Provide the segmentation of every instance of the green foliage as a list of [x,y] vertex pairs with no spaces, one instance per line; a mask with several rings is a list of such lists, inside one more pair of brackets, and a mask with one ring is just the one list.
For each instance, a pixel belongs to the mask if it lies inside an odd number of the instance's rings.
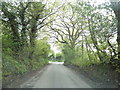
[[14,74],[21,74],[25,72],[26,72],[26,66],[23,64],[22,64],[14,59],[12,56],[8,55],[4,55],[4,52],[3,54],[3,63],[2,61],[3,65],[3,76],[6,76]]
[[65,44],[62,50],[64,56],[65,62],[66,64],[70,64],[73,59],[74,61],[74,56],[75,54],[73,50],[69,47],[66,45]]
[[[120,36],[118,35],[117,34],[117,22],[116,18],[111,9],[109,3],[105,3],[97,6],[93,4],[83,1],[84,2],[78,1],[77,3],[73,4],[66,4],[67,7],[69,7],[69,9],[66,8],[62,11],[67,15],[62,15],[60,16],[61,22],[58,26],[60,29],[59,25],[64,27],[65,28],[67,27],[67,29],[63,30],[65,29],[61,29],[57,31],[59,36],[62,38],[60,40],[58,36],[58,41],[62,43],[62,51],[64,56],[65,62],[65,64],[73,64],[77,66],[82,67],[89,66],[93,64],[107,64],[112,62],[111,66],[116,67],[116,70],[119,71],[119,48],[119,39],[116,38]],[[66,11],[67,11],[71,12],[67,14]],[[116,61],[112,61],[112,60],[116,59]],[[67,22],[64,21],[65,18]],[[74,18],[74,19],[72,18],[73,16]],[[63,32],[60,31],[64,30],[63,31]],[[68,33],[65,32],[69,31],[68,32]],[[66,16],[68,15],[69,17]],[[60,24],[63,23],[62,25]],[[62,33],[61,35],[59,34]],[[77,22],[77,26],[76,24]],[[80,34],[79,32],[80,30]],[[78,37],[77,35],[78,33]]]
[[[72,64],[76,66],[83,67],[89,66],[89,65],[93,64],[97,64],[101,63],[99,59],[98,60],[98,56],[97,59],[94,54],[96,53],[90,52],[92,51],[87,52],[86,48],[83,48],[83,52],[84,51],[82,55],[82,50],[81,52],[82,48],[77,48],[73,53],[73,51],[72,49],[70,53],[70,48],[66,47],[64,47],[63,52],[65,59],[65,64]],[[89,60],[88,54],[89,53],[91,57],[90,58]],[[66,49],[66,53],[65,51]]]
[[56,56],[55,60],[59,62],[63,62],[63,54],[61,53],[56,53],[55,58]]
[[39,40],[35,39],[37,38],[38,31],[40,28],[39,29],[37,28],[41,25],[43,28],[44,24],[44,20],[48,18],[50,16],[46,16],[50,14],[50,10],[46,9],[46,6],[42,3],[44,2],[14,2],[16,3],[10,2],[12,3],[6,2],[2,2],[2,22],[3,20],[1,27],[2,25],[2,49],[3,47],[2,52],[3,53],[2,57],[3,63],[2,61],[3,71],[3,77],[5,77],[11,75],[17,75],[22,74],[26,72],[31,70],[36,69],[46,64],[48,64],[48,56],[51,50],[50,51],[50,46],[48,43],[46,38],[41,39],[43,40]]
[[37,55],[39,57],[40,56],[44,58],[48,57],[48,55],[50,51],[50,45],[46,42],[48,41],[46,41],[43,39],[44,40],[40,40],[36,41],[36,45],[34,55],[36,56],[34,57],[35,59]]
[[[59,2],[55,2],[53,5],[55,6],[49,5],[51,6],[46,7],[46,5],[41,2],[27,2],[21,3],[23,2],[9,3],[3,2],[2,5],[2,11],[1,9],[2,15],[2,42],[3,50],[2,48],[3,56],[2,58],[3,62],[3,76],[16,75],[22,74],[30,70],[35,69],[42,66],[46,64],[48,64],[48,59],[54,59],[55,57],[54,52],[50,51],[50,46],[47,41],[46,37],[40,40],[37,40],[38,31],[38,29],[40,33],[44,33],[40,31],[43,26],[50,22],[51,26],[55,23],[51,23],[51,19],[52,20],[56,17],[57,19],[60,18],[60,20],[56,20],[58,25],[53,28],[51,27],[53,33],[53,31],[55,32],[55,36],[57,40],[61,43],[63,43],[59,46],[62,47],[62,54],[58,54],[56,55],[56,59],[65,58],[62,60],[65,60],[65,64],[73,64],[77,66],[84,67],[89,66],[93,64],[105,63],[109,63],[111,59],[112,60],[115,59],[118,61],[119,57],[120,56],[116,54],[120,51],[119,48],[120,48],[116,41],[112,42],[112,41],[117,35],[117,29],[116,18],[114,14],[113,16],[111,9],[105,5],[100,5],[96,6],[86,2],[79,2],[78,0],[78,2],[72,5],[73,4],[66,4],[59,10],[62,10],[61,13],[54,14],[56,9],[53,8],[58,6]],[[117,66],[120,65],[113,62],[112,63],[113,66],[117,67],[116,71],[120,71],[119,67]],[[105,15],[101,12],[105,11],[106,13]]]
[[[16,74],[19,75],[17,74],[22,74],[32,69],[37,69],[37,68],[42,66],[46,64],[48,64],[48,55],[50,51],[50,47],[48,43],[46,41],[40,40],[41,41],[37,41],[37,43],[34,49],[33,48],[27,47],[22,50],[19,54],[19,61],[15,59],[13,55],[12,56],[12,52],[10,48],[4,48],[4,49],[6,52],[3,51],[3,59],[2,57],[3,61],[3,76],[7,76]],[[35,57],[31,60],[29,57],[31,51],[32,51],[34,50],[33,57]]]
[[[3,32],[2,39],[2,43],[3,47],[2,52],[3,53],[2,56],[3,63],[2,61],[3,66],[2,64],[3,68],[2,67],[3,71],[3,78],[10,75],[17,75],[22,74],[32,69],[35,69],[44,65],[48,63],[48,59],[47,58],[50,51],[50,46],[47,42],[46,40],[37,40],[34,48],[30,46],[26,47],[25,46],[22,50],[21,49],[17,58],[15,57],[14,52],[12,49],[13,46],[14,48],[14,43],[11,42],[13,42],[11,38],[13,36],[9,33],[4,31],[6,30],[10,30],[4,27],[3,29],[2,27]],[[31,54],[34,58],[31,60],[32,59],[28,57],[30,56]],[[31,52],[31,51],[34,51],[32,55]]]

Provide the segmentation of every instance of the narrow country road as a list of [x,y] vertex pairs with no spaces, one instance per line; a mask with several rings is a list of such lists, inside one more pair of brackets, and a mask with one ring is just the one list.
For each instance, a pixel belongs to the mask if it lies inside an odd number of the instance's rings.
[[91,86],[90,86],[85,82],[83,77],[81,77],[76,73],[67,67],[61,64],[51,64],[41,70],[38,75],[37,75],[30,80],[21,85],[21,88],[91,88]]

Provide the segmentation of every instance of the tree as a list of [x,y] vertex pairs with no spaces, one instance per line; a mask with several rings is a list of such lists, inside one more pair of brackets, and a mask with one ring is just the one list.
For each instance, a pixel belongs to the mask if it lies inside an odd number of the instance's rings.
[[2,21],[8,24],[8,28],[9,26],[11,31],[12,36],[13,44],[14,42],[14,47],[12,47],[13,51],[15,52],[14,55],[17,56],[18,56],[18,54],[20,46],[20,35],[18,29],[17,15],[16,12],[18,11],[14,9],[14,6],[9,3],[7,3],[3,2],[2,5],[3,18]]
[[[27,25],[28,25],[30,21],[29,16],[28,17],[26,12],[30,4],[30,2],[22,3],[21,1],[18,7],[18,16],[20,20],[20,22],[19,23],[22,28],[21,31],[21,39],[22,43],[21,41],[21,46],[25,47],[28,46],[28,42],[27,33],[28,30]],[[16,6],[16,8],[17,8],[17,7]]]
[[42,3],[44,2],[35,3],[37,2],[2,2],[2,26],[2,34],[1,34],[3,38],[2,37],[3,50],[2,48],[3,55],[2,60],[3,58],[3,67],[4,73],[3,71],[3,76],[7,76],[17,74],[21,74],[31,69],[35,69],[43,65],[48,63],[48,55],[50,52],[50,46],[47,41],[47,39],[39,40],[37,40],[38,32],[38,31],[40,32],[42,27],[46,26],[47,24],[52,22],[54,20],[52,19],[47,19],[57,11],[52,11],[53,8],[46,8],[46,6]]
[[[80,2],[78,1],[75,5],[67,4],[60,10],[62,11],[58,13],[56,18],[60,19],[53,22],[54,23],[49,26],[52,32],[54,32],[54,37],[56,38],[57,42],[59,42],[63,44],[63,49],[64,55],[66,52],[66,55],[70,54],[70,50],[67,48],[70,48],[73,57],[71,57],[74,61],[74,57],[76,57],[77,49],[77,48],[81,47],[81,57],[85,57],[84,56],[84,55],[87,50],[88,60],[90,60],[91,56],[90,58],[91,53],[91,51],[94,56],[95,54],[94,61],[95,59],[97,60],[99,59],[102,63],[110,62],[110,60],[115,59],[117,55],[117,45],[115,41],[114,42],[110,41],[114,38],[115,38],[116,32],[116,20],[113,14],[111,9],[106,5],[108,5],[107,3],[100,5],[96,6],[93,4],[88,3],[83,1],[84,2]],[[103,14],[103,11],[108,14]],[[69,11],[70,12],[68,14],[67,11]],[[67,50],[69,50],[68,54],[67,51]],[[65,16],[64,14],[65,12]],[[83,59],[85,58],[81,58]],[[69,7],[69,10],[68,9]],[[84,48],[85,47],[87,48]]]
[[[71,49],[72,57],[73,59],[75,55],[75,50],[77,45],[78,45],[81,40],[82,39],[80,39],[84,29],[86,28],[81,24],[85,23],[86,22],[82,21],[84,19],[80,20],[79,19],[77,13],[76,14],[74,5],[68,4],[66,5],[68,6],[64,6],[62,10],[62,12],[59,16],[58,14],[56,18],[59,18],[59,21],[54,21],[52,26],[50,26],[50,30],[51,30],[56,33],[55,34],[54,38],[55,37],[57,41],[58,42],[65,44]],[[69,8],[69,12],[70,12],[72,13],[67,13],[68,11]]]
[[112,8],[116,16],[117,22],[117,36],[118,50],[118,63],[120,63],[120,6],[119,8],[120,4],[120,1],[112,2],[114,1],[110,0],[111,4],[111,8]]
[[62,61],[63,57],[62,53],[56,53],[56,60],[58,61]]

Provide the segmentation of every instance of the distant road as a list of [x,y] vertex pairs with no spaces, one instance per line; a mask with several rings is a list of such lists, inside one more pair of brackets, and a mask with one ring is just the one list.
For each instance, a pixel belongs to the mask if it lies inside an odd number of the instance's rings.
[[63,65],[61,64],[63,63],[59,63],[55,62],[57,63],[52,63],[46,67],[41,70],[35,77],[31,78],[32,79],[28,81],[22,85],[21,84],[21,88],[91,88],[84,80],[84,78],[79,75],[67,67]]

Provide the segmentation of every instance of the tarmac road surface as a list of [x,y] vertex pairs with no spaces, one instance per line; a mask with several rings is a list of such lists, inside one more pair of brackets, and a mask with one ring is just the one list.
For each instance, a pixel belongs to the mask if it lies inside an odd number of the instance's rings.
[[51,64],[42,69],[37,75],[33,77],[28,81],[22,84],[21,87],[22,88],[92,88],[91,86],[87,84],[87,83],[84,79],[84,77],[82,77],[74,71],[71,69],[63,65],[63,63],[51,63]]

